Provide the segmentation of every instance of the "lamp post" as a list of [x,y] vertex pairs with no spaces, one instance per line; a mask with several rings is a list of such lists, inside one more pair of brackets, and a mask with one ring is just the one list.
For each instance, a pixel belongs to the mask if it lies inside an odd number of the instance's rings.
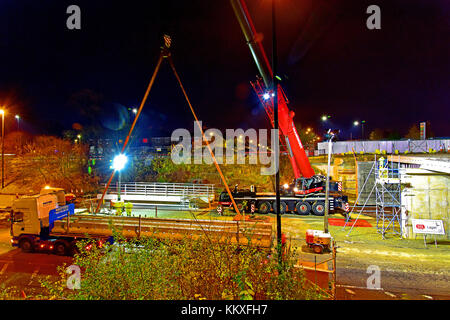
[[361,123],[361,129],[362,131],[361,140],[364,140],[364,126],[365,120],[362,120]]
[[[276,25],[276,0],[272,0],[272,77],[273,93],[272,91],[273,99],[274,121],[274,128],[277,135],[279,135],[278,130],[279,130],[278,107],[278,88],[277,65],[277,48]],[[281,266],[282,258],[282,243],[281,220],[281,211],[280,188],[279,165],[279,145],[277,143],[275,153],[275,166],[276,170],[275,177],[276,199],[275,204],[275,209],[277,216],[277,239],[278,257],[278,261]],[[277,141],[279,141],[279,137],[277,137]]]
[[324,232],[328,234],[328,225],[329,205],[329,187],[330,173],[330,169],[332,146],[332,141],[334,137],[335,139],[335,134],[329,129],[326,135],[326,137],[328,140],[328,158],[327,167],[326,188],[325,203],[324,224]]
[[20,116],[19,115],[15,115],[15,117],[17,121],[17,129],[19,132],[20,128]]
[[[360,124],[359,123],[358,121],[354,121],[353,124],[354,127],[356,127]],[[351,141],[352,139],[352,129],[350,132],[351,136]]]
[[365,120],[360,121],[362,122],[356,121],[354,121],[353,124],[355,127],[361,125],[361,140],[365,139],[364,138],[364,126]]
[[113,160],[113,168],[114,170],[119,172],[118,179],[118,202],[120,202],[121,198],[120,199],[121,183],[121,171],[125,166],[125,165],[127,162],[127,156],[123,154],[118,154]]
[[2,109],[0,109],[0,113],[2,116],[2,131],[1,135],[2,139],[2,150],[1,148],[2,156],[2,160],[1,158],[2,164],[2,190],[4,187],[4,117],[5,111]]

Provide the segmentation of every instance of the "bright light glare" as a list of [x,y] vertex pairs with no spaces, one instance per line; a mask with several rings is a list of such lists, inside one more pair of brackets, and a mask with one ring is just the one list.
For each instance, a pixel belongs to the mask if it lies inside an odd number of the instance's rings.
[[134,112],[136,115],[138,110],[135,108],[133,108],[132,110],[133,114]]
[[321,117],[322,121],[326,121],[327,119],[327,115],[326,117],[325,115]]
[[354,126],[358,126],[359,124],[359,122],[358,121],[354,121],[353,125],[354,123]]
[[265,93],[263,96],[264,99],[267,100],[271,97],[270,96],[269,93]]
[[128,159],[126,158],[128,157],[123,154],[118,154],[113,160],[113,166],[114,170],[120,171],[121,170],[125,167],[125,163],[126,164]]
[[284,185],[285,190],[286,189],[290,187],[289,186],[286,182]]
[[0,109],[0,113],[2,116],[5,112],[3,109]]
[[15,115],[16,120],[17,119],[20,119],[20,116],[19,115]]

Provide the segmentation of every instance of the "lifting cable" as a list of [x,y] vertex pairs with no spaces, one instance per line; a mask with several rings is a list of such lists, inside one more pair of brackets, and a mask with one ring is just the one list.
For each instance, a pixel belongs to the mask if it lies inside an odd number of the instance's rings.
[[[211,148],[208,140],[205,136],[202,128],[182,83],[173,63],[169,50],[171,42],[170,36],[164,35],[165,42],[163,46],[156,66],[151,79],[144,96],[132,125],[122,148],[121,153],[123,153],[129,141],[136,123],[147,99],[161,65],[163,59],[167,58],[187,102],[198,126],[216,167],[228,194],[232,202],[234,208],[237,214],[233,220],[240,220],[241,216],[240,212],[236,204],[228,185]],[[98,203],[95,213],[98,213],[106,193],[115,174],[116,170],[114,170],[111,175],[104,190],[101,198]]]

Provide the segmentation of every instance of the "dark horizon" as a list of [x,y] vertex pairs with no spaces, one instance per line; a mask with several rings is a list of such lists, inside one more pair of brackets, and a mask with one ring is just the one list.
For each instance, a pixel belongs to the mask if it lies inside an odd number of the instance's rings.
[[[266,128],[269,124],[264,111],[249,83],[258,73],[228,0],[183,2],[173,0],[155,3],[95,1],[80,1],[76,3],[81,9],[81,30],[67,30],[66,25],[66,8],[73,3],[65,1],[38,3],[34,1],[3,1],[0,5],[0,58],[3,63],[0,78],[0,104],[6,107],[8,113],[21,115],[20,127],[34,133],[59,134],[76,123],[86,126],[96,124],[114,131],[130,121],[131,115],[127,108],[138,107],[156,63],[164,33],[171,34],[173,41],[172,54],[176,66],[199,117],[208,128]],[[365,135],[376,128],[405,134],[410,126],[428,120],[435,136],[449,136],[447,112],[450,101],[450,42],[450,3],[443,0],[429,1],[424,0],[408,1],[402,0],[376,1],[381,8],[381,30],[367,30],[366,25],[368,1],[343,1],[283,0],[278,3],[278,52],[280,73],[286,93],[291,102],[290,109],[296,112],[295,122],[321,131],[325,129],[320,122],[321,115],[330,114],[333,128],[340,129],[343,136],[359,138],[360,128],[351,128],[354,120],[366,120]],[[167,62],[164,62],[137,126],[138,131],[155,135],[168,134],[178,127],[193,128],[193,118]],[[264,35],[263,45],[271,58],[271,1],[246,0],[257,30]],[[13,116],[7,118],[7,128],[15,128]]]

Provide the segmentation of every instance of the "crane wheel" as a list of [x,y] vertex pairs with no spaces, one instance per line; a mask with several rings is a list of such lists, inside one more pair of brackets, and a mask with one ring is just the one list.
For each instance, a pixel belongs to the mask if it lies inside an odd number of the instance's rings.
[[[280,213],[281,215],[285,214],[287,210],[287,206],[286,202],[282,201],[280,201]],[[273,204],[274,213],[277,213],[276,208],[276,201],[274,201]]]
[[317,216],[323,216],[325,212],[325,203],[322,201],[318,201],[314,203],[312,207],[313,214]]
[[261,214],[267,214],[269,213],[271,209],[271,205],[270,202],[266,201],[264,201],[260,203],[258,207],[258,212]]
[[300,215],[309,215],[311,210],[311,206],[308,202],[300,201],[296,203],[296,213]]

